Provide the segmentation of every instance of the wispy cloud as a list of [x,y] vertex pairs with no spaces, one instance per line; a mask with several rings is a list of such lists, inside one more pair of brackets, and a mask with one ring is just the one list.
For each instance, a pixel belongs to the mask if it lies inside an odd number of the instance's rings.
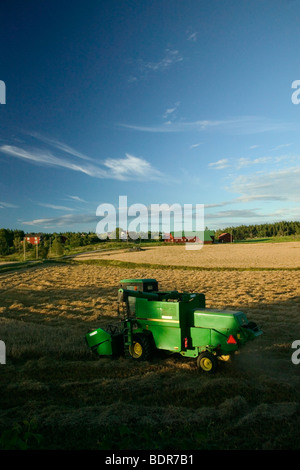
[[205,209],[209,209],[219,207],[221,207],[234,203],[234,201],[223,201],[219,203],[214,203],[206,204],[204,205]]
[[297,127],[295,124],[274,119],[256,116],[243,116],[239,117],[220,120],[209,120],[183,121],[166,122],[153,126],[129,124],[125,123],[119,125],[122,127],[137,131],[158,133],[185,132],[197,131],[202,132],[208,131],[223,132],[236,135],[255,134],[274,131],[278,132],[281,131],[293,130]]
[[115,159],[111,158],[99,162],[88,157],[60,142],[48,138],[46,143],[50,144],[63,153],[63,156],[57,156],[52,150],[33,147],[26,148],[9,145],[4,145],[0,146],[0,152],[11,157],[20,159],[36,165],[67,169],[82,173],[94,178],[107,179],[115,179],[124,181],[129,180],[156,180],[162,177],[162,174],[156,169],[152,167],[151,163],[141,158],[126,154],[124,158],[119,158]]
[[193,144],[190,146],[190,149],[193,149],[198,147],[202,144],[200,141],[199,143]]
[[0,202],[0,209],[7,208],[18,208],[18,206],[13,204],[1,201]]
[[24,221],[20,222],[24,225],[46,228],[60,227],[65,226],[69,226],[81,224],[95,224],[96,225],[100,218],[95,215],[81,214],[68,214],[57,217],[36,219]]
[[273,156],[268,155],[255,158],[248,158],[244,157],[227,159],[221,159],[215,162],[208,163],[208,167],[214,169],[218,169],[231,168],[235,170],[238,170],[252,166],[277,165],[284,162],[293,165],[298,164],[300,160],[300,155],[283,155]]
[[195,42],[197,41],[197,37],[198,33],[196,32],[187,31],[187,40],[190,41]]
[[208,164],[209,167],[213,169],[220,170],[228,167],[228,160],[226,159],[221,159],[216,162],[212,162]]
[[55,156],[52,152],[46,150],[42,150],[34,148],[28,149],[24,149],[19,147],[8,145],[4,145],[0,147],[0,152],[1,152],[12,157],[18,158],[33,163],[44,166],[59,167],[69,169],[75,171],[81,172],[87,175],[96,177],[103,178],[107,177],[107,172],[95,165],[89,164],[78,164],[64,158],[60,158]]
[[63,152],[79,158],[82,159],[92,161],[92,159],[84,154],[64,143],[55,139],[50,138],[40,134],[41,133],[33,132],[27,134],[35,138],[40,141],[50,145],[55,148],[62,151]]
[[241,202],[246,203],[254,201],[286,201],[286,197],[282,196],[279,196],[275,194],[264,195],[262,194],[256,194],[254,195],[244,195],[234,199],[231,203],[239,203]]
[[147,161],[143,159],[133,156],[127,153],[125,159],[109,159],[105,160],[104,165],[110,170],[109,173],[111,178],[119,180],[126,180],[134,178],[139,179],[150,179],[154,180],[161,179],[162,175],[159,171],[152,167],[152,165]]
[[212,219],[227,218],[225,219],[242,218],[249,218],[264,217],[263,215],[258,213],[256,209],[248,210],[250,209],[242,209],[238,210],[234,210],[222,211],[216,213],[208,214],[205,215],[205,218]]
[[86,203],[88,202],[78,196],[74,196],[73,194],[73,196],[69,195],[68,198],[71,198],[69,199],[73,200],[77,202]]
[[272,149],[274,152],[274,150],[278,150],[282,148],[290,147],[292,144],[290,143],[286,143],[288,144],[283,144],[279,145]]
[[247,166],[260,164],[269,163],[274,158],[267,156],[263,156],[265,157],[261,157],[253,159],[246,158],[242,157],[238,159],[238,168],[241,168]]
[[70,211],[74,211],[76,209],[68,207],[64,206],[50,204],[44,203],[38,203],[40,206],[56,210]]
[[151,70],[149,71],[159,72],[164,71],[172,66],[177,63],[183,61],[183,58],[179,51],[172,49],[169,48],[165,49],[163,57],[157,61],[140,61],[139,64],[141,70],[144,71]]
[[283,220],[299,220],[300,214],[300,207],[287,207],[289,208],[280,209],[272,211],[263,211],[257,208],[221,211],[214,213],[206,214],[204,218],[208,220],[211,227],[214,225],[216,229],[222,226],[224,227],[240,225],[242,220],[244,219],[246,224],[247,219],[249,220],[248,223],[256,224],[261,222],[265,223],[269,221],[271,222]]
[[128,80],[129,83],[133,83],[140,79],[146,78],[149,73],[158,73],[164,72],[169,69],[176,64],[183,61],[183,57],[179,51],[175,49],[170,48],[166,48],[164,51],[163,56],[155,61],[145,60],[140,59],[136,62],[137,70],[132,74],[130,76]]
[[178,109],[180,102],[176,102],[172,107],[166,109],[166,110],[163,115],[163,118],[166,119],[174,118]]
[[254,195],[245,195],[229,200],[216,203],[205,204],[205,209],[209,209],[227,206],[236,204],[247,203],[255,201],[259,202],[266,201],[286,201],[286,197],[282,196],[272,195],[265,195],[258,194]]
[[299,183],[300,179],[300,167],[291,167],[283,169],[246,175],[240,175],[234,179],[229,190],[233,192],[241,194],[245,201],[248,197],[248,200],[267,198],[272,199],[279,197],[293,202],[300,201],[300,187]]

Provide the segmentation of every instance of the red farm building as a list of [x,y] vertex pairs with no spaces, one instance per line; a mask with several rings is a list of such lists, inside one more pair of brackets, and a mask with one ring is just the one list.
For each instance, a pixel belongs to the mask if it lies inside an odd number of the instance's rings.
[[214,232],[209,230],[207,230],[203,232],[202,231],[199,237],[194,235],[178,237],[174,237],[172,233],[164,235],[164,241],[168,243],[174,243],[178,244],[189,243],[197,243],[201,242],[205,244],[213,244],[214,242]]
[[25,240],[29,243],[33,245],[36,245],[41,243],[43,236],[42,238],[42,234],[28,234],[30,235],[25,235]]
[[232,234],[228,233],[223,233],[219,235],[218,239],[219,243],[229,243],[233,242],[233,238]]

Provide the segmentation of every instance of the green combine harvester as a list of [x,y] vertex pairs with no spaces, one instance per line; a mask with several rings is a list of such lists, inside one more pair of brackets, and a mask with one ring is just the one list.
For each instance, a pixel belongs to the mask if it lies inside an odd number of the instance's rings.
[[205,307],[205,295],[200,293],[181,293],[177,291],[158,291],[158,282],[154,279],[126,279],[120,281],[120,287],[118,293],[118,313],[121,317],[121,327],[110,325],[105,329],[100,328],[90,331],[85,337],[88,347],[99,356],[110,356],[114,357],[124,355],[137,360],[151,360],[155,350],[161,350],[171,353],[178,353],[183,356],[196,359],[198,367],[203,371],[212,373],[217,369],[218,360],[227,360],[246,343],[262,334],[260,328],[253,322],[249,322],[245,314],[240,311],[223,311]]

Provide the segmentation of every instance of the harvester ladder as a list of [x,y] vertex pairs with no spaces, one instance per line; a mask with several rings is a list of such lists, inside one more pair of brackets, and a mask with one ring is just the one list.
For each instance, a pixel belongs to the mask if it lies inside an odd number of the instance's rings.
[[129,348],[132,343],[132,326],[131,322],[126,319],[124,322],[123,336],[124,344],[124,349],[125,357],[130,357]]

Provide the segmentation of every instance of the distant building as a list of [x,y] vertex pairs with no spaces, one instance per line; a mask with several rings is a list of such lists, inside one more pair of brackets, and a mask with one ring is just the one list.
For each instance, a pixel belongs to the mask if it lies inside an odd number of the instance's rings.
[[24,237],[27,242],[33,245],[37,245],[40,244],[43,238],[43,235],[41,234],[28,234]]
[[228,233],[223,233],[219,235],[218,239],[219,243],[229,243],[233,242],[233,238],[232,234]]
[[213,244],[215,240],[215,234],[213,231],[207,230],[205,231],[200,232],[196,235],[195,236],[195,232],[191,232],[191,235],[187,234],[186,236],[178,237],[174,237],[174,233],[164,234],[164,241],[170,243],[182,244],[185,243],[196,243]]

